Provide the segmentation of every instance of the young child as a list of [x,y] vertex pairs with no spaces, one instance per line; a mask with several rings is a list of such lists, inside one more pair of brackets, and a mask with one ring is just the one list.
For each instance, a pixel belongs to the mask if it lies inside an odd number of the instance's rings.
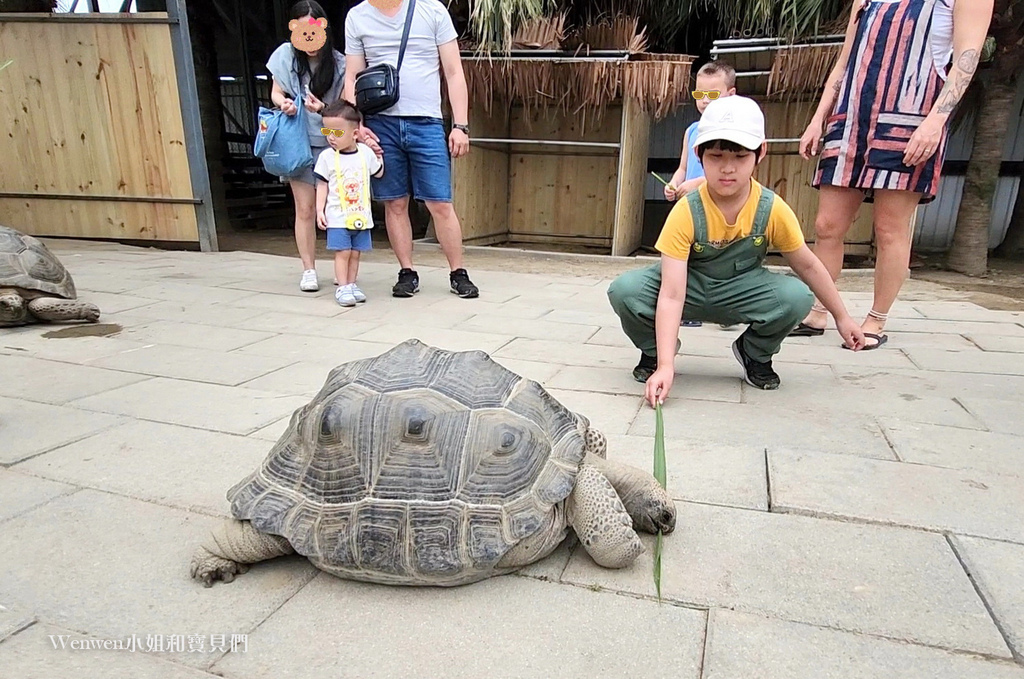
[[[699,187],[704,177],[704,172],[696,152],[695,139],[699,120],[690,125],[684,133],[679,167],[664,190],[667,201],[675,201]],[[696,88],[693,94],[698,112],[702,115],[711,101],[731,96],[736,94],[735,82],[736,76],[734,68],[727,63],[719,61],[710,61],[699,69],[696,76]]]
[[[781,383],[771,364],[785,337],[806,315],[816,295],[830,311],[847,346],[857,351],[864,346],[864,332],[848,313],[827,270],[805,244],[799,222],[789,205],[751,177],[766,149],[764,117],[757,103],[746,97],[734,96],[710,102],[702,117],[694,141],[707,181],[672,209],[655,247],[662,253],[660,264],[621,275],[609,286],[608,297],[625,333],[642,354],[633,376],[646,384],[646,398],[651,405],[666,400],[674,380],[674,359],[679,347],[678,330],[682,316],[717,323],[750,324],[731,346],[749,385],[761,389],[777,389]],[[762,264],[770,244],[780,250],[798,278],[769,272]]]
[[314,168],[314,175],[317,180],[316,194],[318,228],[327,231],[327,248],[335,252],[334,263],[336,281],[338,285],[335,296],[339,305],[349,307],[367,300],[357,283],[360,254],[372,249],[371,177],[383,177],[383,159],[374,154],[369,147],[356,141],[355,133],[361,121],[361,115],[353,104],[343,100],[326,106],[322,113],[324,127],[321,131],[327,138],[330,147],[319,155]]
[[[691,124],[684,133],[679,167],[664,190],[666,199],[672,202],[699,188],[704,180],[704,172],[696,152],[694,143],[699,120]],[[736,94],[735,82],[736,76],[734,68],[727,63],[720,61],[710,61],[702,66],[696,76],[696,90],[692,92],[698,111],[702,116],[710,101]],[[685,318],[681,325],[688,327],[700,327],[702,322]],[[719,324],[723,330],[732,330],[735,325]]]

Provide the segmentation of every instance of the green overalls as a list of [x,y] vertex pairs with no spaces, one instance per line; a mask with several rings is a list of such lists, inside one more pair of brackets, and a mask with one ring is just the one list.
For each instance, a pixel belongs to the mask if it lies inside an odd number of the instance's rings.
[[[763,265],[769,244],[766,234],[775,194],[763,186],[750,235],[718,249],[708,242],[706,213],[698,190],[688,194],[687,199],[694,227],[694,237],[688,261],[687,288],[682,318],[720,324],[750,324],[744,335],[744,348],[751,359],[766,363],[778,352],[784,339],[806,316],[813,302],[813,296],[806,284],[796,277],[769,272]],[[656,356],[655,315],[661,283],[661,263],[623,274],[609,286],[608,297],[626,335],[647,356]]]

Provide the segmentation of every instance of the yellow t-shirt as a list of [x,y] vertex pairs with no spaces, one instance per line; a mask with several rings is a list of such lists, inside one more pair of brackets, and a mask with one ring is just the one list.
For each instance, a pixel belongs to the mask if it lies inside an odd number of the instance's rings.
[[[749,198],[740,211],[734,225],[728,225],[723,214],[708,193],[706,183],[701,185],[699,192],[706,213],[708,242],[715,248],[724,248],[734,242],[750,235],[753,229],[753,222],[757,206],[762,194],[762,186],[753,178]],[[683,197],[669,214],[655,247],[660,252],[676,259],[687,260],[694,237],[694,227],[688,201]],[[771,246],[783,253],[796,251],[805,243],[798,219],[790,206],[777,195],[773,204],[765,234]]]

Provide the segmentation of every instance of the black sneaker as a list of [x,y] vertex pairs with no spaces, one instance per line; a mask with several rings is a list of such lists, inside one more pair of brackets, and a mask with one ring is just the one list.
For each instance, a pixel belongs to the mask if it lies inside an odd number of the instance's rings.
[[772,367],[772,362],[758,362],[749,357],[743,349],[743,335],[741,334],[732,345],[734,355],[744,369],[744,380],[750,385],[756,388],[766,390],[774,390],[779,388],[781,381],[779,377]]
[[471,281],[466,270],[463,268],[454,270],[450,274],[450,278],[451,292],[462,298],[477,298],[479,295],[479,289]]
[[393,287],[393,296],[403,298],[411,297],[419,291],[419,280],[418,273],[411,269],[404,268],[399,271],[397,283]]
[[645,383],[657,369],[657,358],[642,353],[638,364],[633,371],[633,376],[636,381],[641,383]]

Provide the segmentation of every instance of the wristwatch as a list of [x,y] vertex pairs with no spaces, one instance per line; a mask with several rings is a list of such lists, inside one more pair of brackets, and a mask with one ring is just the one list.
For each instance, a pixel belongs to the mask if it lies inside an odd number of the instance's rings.
[[468,137],[469,133],[469,125],[453,124],[453,129],[457,129],[463,131]]

